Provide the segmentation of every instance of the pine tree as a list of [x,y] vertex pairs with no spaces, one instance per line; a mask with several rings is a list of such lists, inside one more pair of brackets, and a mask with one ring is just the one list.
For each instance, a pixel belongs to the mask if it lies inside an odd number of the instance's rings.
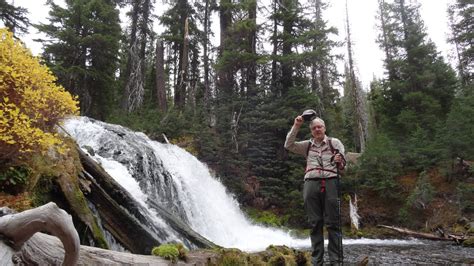
[[[200,62],[198,44],[203,33],[197,27],[197,16],[195,8],[186,0],[179,0],[174,3],[170,9],[166,11],[160,19],[161,22],[166,28],[162,36],[165,43],[169,46],[170,52],[170,60],[169,64],[171,83],[174,90],[174,106],[183,112],[186,104],[186,99],[192,105],[195,101],[195,89],[198,83],[199,79],[198,67]],[[192,34],[193,38],[189,38]]]
[[451,38],[448,40],[455,45],[458,62],[458,72],[464,86],[471,86],[472,90],[474,71],[474,50],[472,42],[474,38],[474,21],[473,17],[474,9],[474,4],[469,0],[458,0],[449,6],[448,10],[449,18],[449,22],[451,29]]
[[3,21],[5,27],[7,27],[11,32],[16,33],[28,33],[28,28],[31,24],[27,16],[28,10],[24,8],[20,7],[15,7],[14,5],[10,4],[5,0],[0,0],[0,20]]
[[456,79],[452,70],[437,53],[435,45],[428,39],[424,25],[418,11],[420,6],[415,2],[407,3],[403,0],[396,0],[392,3],[381,4],[380,17],[385,19],[381,23],[381,30],[383,37],[378,41],[387,54],[385,61],[388,72],[388,79],[384,84],[383,94],[386,100],[381,110],[376,111],[386,114],[390,118],[385,121],[394,121],[383,125],[384,129],[396,136],[403,139],[406,134],[410,134],[418,127],[428,130],[434,130],[438,120],[446,117],[446,110],[449,110],[454,94]]
[[61,84],[74,95],[78,95],[82,114],[101,119],[105,119],[113,102],[113,95],[115,88],[115,76],[118,60],[117,56],[121,31],[119,23],[119,13],[114,0],[68,0],[64,9],[50,0],[49,24],[40,24],[37,28],[51,38],[51,40],[43,40],[44,49],[43,56]]
[[129,32],[127,63],[126,69],[124,74],[125,86],[122,103],[123,109],[129,113],[141,107],[142,106],[145,94],[146,54],[147,45],[150,40],[151,33],[150,26],[152,19],[151,13],[153,9],[153,0],[135,0],[131,2],[132,9],[128,15],[131,17],[130,34]]

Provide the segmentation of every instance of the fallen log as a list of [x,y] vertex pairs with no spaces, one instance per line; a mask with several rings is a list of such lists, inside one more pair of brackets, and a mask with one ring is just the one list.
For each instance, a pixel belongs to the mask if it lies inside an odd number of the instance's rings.
[[454,241],[457,243],[461,243],[466,239],[462,237],[450,234],[446,236],[440,236],[433,234],[421,232],[413,231],[405,228],[401,228],[393,226],[381,225],[377,225],[378,227],[385,228],[396,231],[397,232],[408,235],[418,238],[440,241]]
[[[83,173],[83,178],[89,183],[90,191],[85,196],[95,205],[100,216],[104,227],[126,248],[133,253],[150,254],[153,247],[160,245],[159,234],[166,235],[166,232],[160,232],[161,228],[156,227],[147,220],[142,213],[141,207],[126,190],[125,190],[99,165],[88,155],[78,147],[77,148],[82,165],[84,169]],[[170,213],[156,204],[153,204],[156,210],[167,223],[175,230],[183,235],[187,245],[192,247],[203,248],[212,248],[217,246],[193,230],[187,225],[172,217]]]
[[[15,213],[7,208],[0,208],[0,265],[112,265],[123,264],[132,265],[136,264],[155,265],[169,265],[170,262],[159,257],[148,255],[138,255],[129,253],[125,253],[86,246],[80,246],[79,237],[74,227],[71,216],[61,209],[55,203],[51,202],[42,206],[19,213]],[[50,235],[39,232],[44,231],[53,235]]]

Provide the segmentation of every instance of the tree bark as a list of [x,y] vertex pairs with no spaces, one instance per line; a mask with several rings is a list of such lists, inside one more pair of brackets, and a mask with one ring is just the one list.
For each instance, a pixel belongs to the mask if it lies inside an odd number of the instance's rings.
[[[79,256],[80,243],[78,234],[74,227],[71,216],[61,209],[54,203],[51,202],[37,208],[14,214],[10,214],[0,217],[0,234],[7,239],[11,247],[15,250],[22,250],[23,244],[29,240],[36,232],[45,231],[59,238],[64,247],[65,255],[56,255],[57,258],[64,258],[62,265],[74,265],[77,263]],[[12,261],[12,257],[13,253],[6,252],[1,254],[1,261]],[[26,249],[34,246],[33,242],[28,244]],[[38,265],[45,265],[50,263],[44,261],[44,263],[38,263]],[[36,246],[41,249],[43,245]]]
[[454,241],[458,243],[463,241],[466,240],[459,236],[452,235],[442,236],[438,236],[433,234],[420,232],[413,231],[405,228],[401,228],[392,226],[382,225],[378,225],[378,227],[380,227],[390,229],[400,233],[409,235],[414,237],[432,240],[443,241]]
[[351,80],[349,89],[351,90],[350,96],[352,96],[351,102],[353,106],[354,113],[356,126],[355,130],[357,133],[359,148],[358,152],[364,152],[367,138],[367,122],[361,88],[358,80],[356,79],[354,67],[353,54],[350,28],[349,15],[347,5],[347,0],[346,1],[346,13],[347,41],[348,57],[350,80]]
[[164,45],[162,39],[157,39],[156,50],[156,91],[158,107],[160,111],[165,112],[167,111],[166,86],[165,85],[164,60]]
[[[155,265],[159,266],[164,265],[217,265],[219,257],[219,253],[211,251],[192,251],[188,253],[186,262],[182,261],[175,263],[157,256],[147,255],[141,255],[102,249],[94,247],[84,246],[80,246],[79,257],[77,263],[79,265]],[[64,253],[61,243],[56,237],[41,233],[37,233],[27,241],[21,250],[16,251],[0,240],[0,261],[2,266],[25,265],[61,265],[61,263]]]

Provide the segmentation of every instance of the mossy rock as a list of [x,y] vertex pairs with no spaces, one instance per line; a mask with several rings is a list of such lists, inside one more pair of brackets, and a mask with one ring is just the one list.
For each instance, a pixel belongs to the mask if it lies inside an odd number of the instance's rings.
[[218,265],[227,266],[235,266],[248,265],[248,258],[247,254],[243,252],[238,249],[222,249],[221,252],[221,257],[219,261]]
[[177,262],[178,259],[180,254],[178,247],[174,244],[163,244],[161,245],[153,248],[151,254],[157,256],[170,260],[173,262]]
[[290,248],[286,246],[278,246],[270,245],[262,255],[264,258],[268,265],[283,265],[287,266],[296,265],[310,265],[310,256],[308,252],[301,251]]
[[462,245],[465,247],[474,247],[474,237],[470,237],[472,238],[468,238],[467,240],[463,241]]
[[286,255],[280,252],[275,252],[273,256],[269,259],[268,264],[268,265],[275,266],[297,266],[295,258],[293,254],[290,254]]
[[268,264],[263,261],[262,257],[257,255],[249,255],[247,258],[247,265],[258,266],[265,266]]
[[187,261],[187,257],[188,251],[184,246],[182,243],[176,243],[175,245],[177,248],[179,252],[179,256],[178,257],[180,260]]

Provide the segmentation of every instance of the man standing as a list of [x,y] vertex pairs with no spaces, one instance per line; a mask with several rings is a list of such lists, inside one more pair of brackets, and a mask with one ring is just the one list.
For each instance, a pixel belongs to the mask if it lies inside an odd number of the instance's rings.
[[340,216],[339,182],[339,171],[345,167],[344,151],[344,147],[340,140],[326,136],[325,122],[319,118],[313,119],[310,123],[312,138],[308,140],[296,142],[295,139],[300,128],[304,121],[303,116],[297,116],[291,129],[286,138],[285,148],[294,153],[306,156],[306,167],[304,179],[305,180],[303,193],[305,212],[312,228],[310,235],[312,247],[312,261],[313,265],[323,265],[324,246],[323,225],[326,224],[329,242],[328,249],[328,253],[331,264],[342,264],[342,234],[340,226]]

